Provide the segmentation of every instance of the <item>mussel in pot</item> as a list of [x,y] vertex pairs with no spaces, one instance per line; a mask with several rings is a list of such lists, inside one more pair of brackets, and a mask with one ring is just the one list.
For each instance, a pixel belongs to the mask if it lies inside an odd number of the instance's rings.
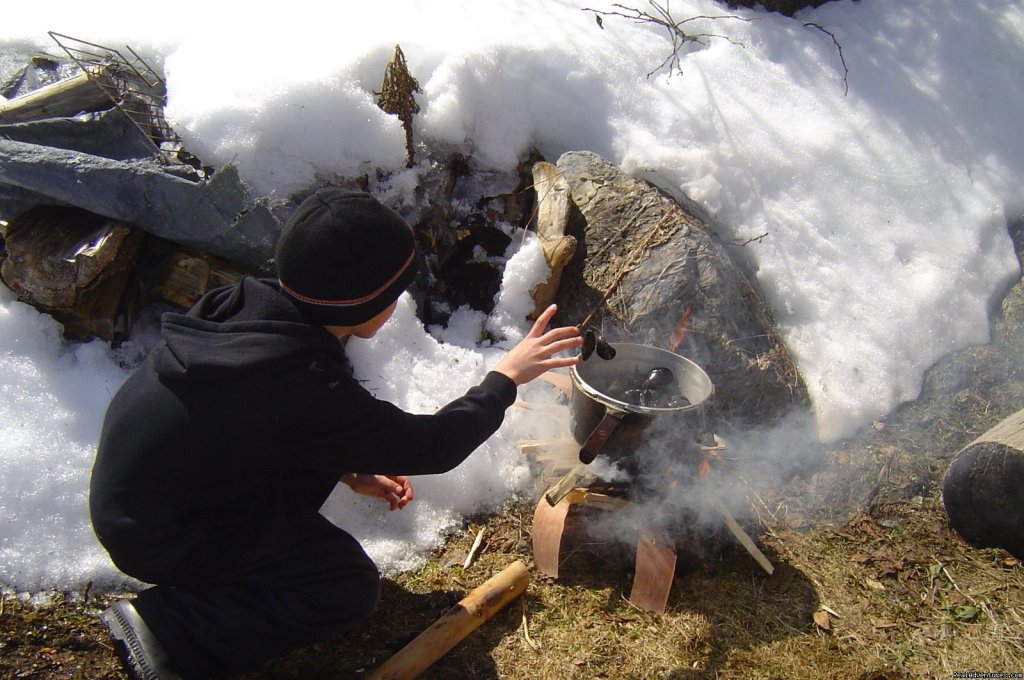
[[662,388],[675,383],[675,377],[671,369],[664,367],[654,367],[643,380],[641,384],[641,389],[648,390],[654,390]]

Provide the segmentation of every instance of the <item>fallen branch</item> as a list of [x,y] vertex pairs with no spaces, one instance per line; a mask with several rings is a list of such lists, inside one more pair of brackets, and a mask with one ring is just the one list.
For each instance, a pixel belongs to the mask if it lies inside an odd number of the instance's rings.
[[753,20],[736,15],[718,15],[714,16],[704,15],[694,16],[678,21],[673,18],[667,0],[663,6],[654,0],[648,0],[654,11],[653,15],[649,12],[619,4],[612,5],[624,11],[609,11],[584,8],[582,10],[594,13],[599,25],[603,30],[602,16],[615,16],[629,19],[641,23],[650,23],[664,28],[668,33],[672,46],[671,54],[656,68],[647,74],[648,78],[667,66],[672,71],[682,74],[680,49],[689,42],[707,45],[701,38],[720,38],[738,46],[746,47],[741,43],[723,35],[710,33],[688,33],[682,28],[684,24],[699,20],[733,19],[748,22]]
[[731,245],[738,246],[742,247],[755,242],[760,242],[768,236],[768,232],[764,232],[758,236],[747,239],[743,241],[739,241],[738,239],[731,240]]

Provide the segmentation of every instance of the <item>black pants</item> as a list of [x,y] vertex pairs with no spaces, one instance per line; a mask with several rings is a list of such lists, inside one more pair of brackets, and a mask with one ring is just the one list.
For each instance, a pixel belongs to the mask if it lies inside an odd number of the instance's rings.
[[328,521],[307,504],[280,513],[246,553],[245,559],[219,573],[207,573],[195,583],[159,584],[141,592],[133,604],[169,654],[178,671],[186,678],[222,677],[237,672],[254,669],[267,660],[350,629],[372,613],[380,597],[380,580],[376,567],[354,538]]

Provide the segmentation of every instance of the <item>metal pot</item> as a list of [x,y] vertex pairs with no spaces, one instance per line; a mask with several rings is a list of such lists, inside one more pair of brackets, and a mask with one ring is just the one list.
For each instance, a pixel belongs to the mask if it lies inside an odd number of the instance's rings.
[[[571,426],[573,437],[581,446],[579,454],[580,461],[587,464],[593,461],[599,451],[615,456],[634,454],[643,441],[643,433],[655,418],[680,418],[680,426],[690,426],[699,420],[714,390],[711,380],[697,364],[677,354],[651,346],[623,343],[612,343],[616,355],[610,361],[594,356],[571,367],[570,374],[573,387],[571,397]],[[653,407],[625,401],[607,394],[616,382],[637,382],[660,366],[671,370],[676,390],[689,401],[688,405],[672,407]]]

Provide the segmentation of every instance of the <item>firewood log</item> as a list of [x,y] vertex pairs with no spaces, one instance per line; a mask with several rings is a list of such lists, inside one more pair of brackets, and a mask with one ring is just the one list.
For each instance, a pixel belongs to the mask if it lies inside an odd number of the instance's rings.
[[1004,420],[957,453],[943,478],[942,501],[953,529],[967,542],[977,547],[992,547],[1003,548],[1019,559],[1024,559],[1024,408]]

